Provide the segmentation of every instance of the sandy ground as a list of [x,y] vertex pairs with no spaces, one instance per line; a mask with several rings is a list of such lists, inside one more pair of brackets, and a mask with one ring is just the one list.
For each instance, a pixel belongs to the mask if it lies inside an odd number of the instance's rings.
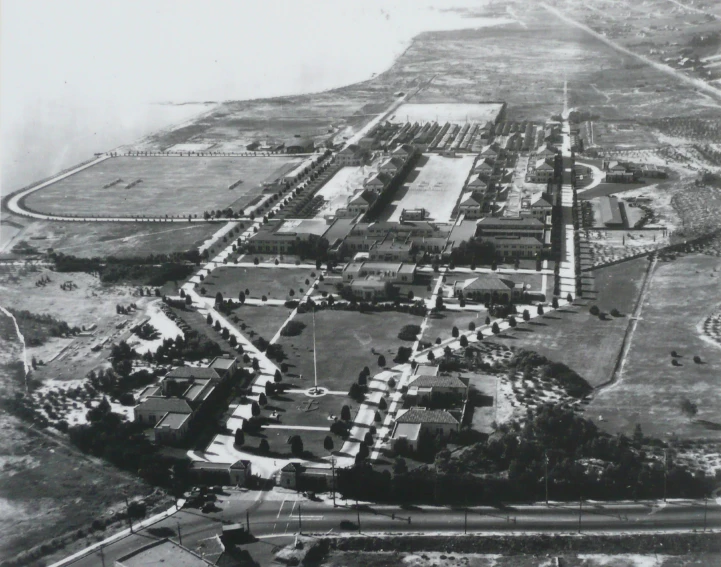
[[138,353],[143,354],[149,351],[154,352],[162,343],[164,339],[171,338],[173,339],[184,334],[174,321],[173,321],[160,309],[161,299],[147,304],[146,316],[149,318],[147,322],[157,329],[160,335],[158,338],[150,341],[142,339],[133,333],[127,341],[130,346],[134,348]]
[[489,121],[494,121],[501,109],[501,103],[473,104],[445,103],[405,103],[398,108],[390,118],[391,122],[417,122],[422,123],[433,121],[443,124],[447,122],[458,123],[476,122],[482,125]]
[[324,205],[317,213],[315,218],[323,218],[327,215],[333,215],[337,209],[346,207],[350,199],[356,193],[362,190],[363,186],[363,181],[370,176],[371,172],[376,171],[374,164],[363,166],[346,166],[342,168],[315,194],[322,197],[327,201]]
[[[388,221],[398,221],[404,209],[426,208],[434,221],[441,222],[450,222],[454,207],[473,164],[474,156],[466,155],[459,158],[448,158],[433,154],[428,156],[428,161],[421,169],[416,179],[410,184],[400,200],[392,203],[395,208]],[[403,193],[404,189],[400,189],[399,193]]]

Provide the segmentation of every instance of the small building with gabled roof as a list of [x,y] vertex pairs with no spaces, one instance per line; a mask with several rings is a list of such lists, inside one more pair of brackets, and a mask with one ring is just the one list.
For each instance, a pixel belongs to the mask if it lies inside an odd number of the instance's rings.
[[427,432],[435,436],[445,438],[454,433],[459,431],[460,423],[448,410],[431,410],[423,408],[414,407],[399,414],[395,421],[392,436],[394,447],[401,439],[412,450],[416,450],[419,437],[422,432]]

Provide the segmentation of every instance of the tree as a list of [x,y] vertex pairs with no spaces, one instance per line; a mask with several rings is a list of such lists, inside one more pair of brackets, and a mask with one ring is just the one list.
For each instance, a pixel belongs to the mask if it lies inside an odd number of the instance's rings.
[[259,445],[259,452],[262,454],[266,454],[269,452],[270,448],[267,439],[261,439]]
[[239,297],[239,302],[242,304],[244,304],[246,299],[246,293],[245,293],[242,291],[240,291],[239,294],[238,299]]
[[216,294],[215,299],[215,304],[217,305],[222,304],[224,300],[222,294],[219,290]]
[[542,305],[539,304],[537,307],[537,315],[539,315],[539,316],[544,314],[544,310]]
[[573,298],[570,292],[567,295],[566,299],[568,303],[572,303],[573,302]]
[[483,339],[483,334],[482,330],[478,330],[476,334],[476,337],[479,341]]
[[370,454],[368,445],[364,442],[360,442],[359,449],[357,455],[357,459],[361,461],[362,461],[368,458]]
[[355,400],[360,401],[364,398],[364,389],[357,383],[353,383],[350,388],[349,393],[350,397]]
[[367,377],[361,370],[358,377],[358,381],[357,381],[360,386],[366,386],[367,384]]
[[407,295],[407,297],[409,301],[413,301],[414,299],[414,292],[411,290],[410,290]]
[[252,362],[252,368],[256,371],[258,371],[260,367],[258,359],[256,359],[254,358]]
[[435,303],[435,308],[438,312],[444,309],[444,304],[442,295],[439,293],[436,298]]
[[397,475],[404,474],[408,472],[408,468],[407,463],[403,457],[397,457],[394,462],[393,469],[394,474]]
[[229,343],[232,347],[236,347],[238,343],[235,335],[230,335],[229,342]]
[[523,320],[527,322],[528,321],[530,320],[530,314],[528,310],[529,309],[524,309],[522,316]]
[[275,390],[274,383],[270,381],[267,381],[264,386],[264,389],[266,396],[272,396],[275,392]]
[[239,428],[235,430],[234,443],[235,446],[242,446],[244,443],[244,435],[243,430]]
[[214,329],[217,331],[219,331],[221,330],[221,326],[220,321],[215,321],[214,325]]
[[333,440],[331,436],[326,436],[324,440],[323,448],[331,454],[334,448],[334,444]]
[[429,361],[429,362],[433,362],[435,360],[435,356],[433,352],[434,351],[429,351],[427,357]]
[[382,397],[379,401],[379,406],[378,404],[379,409],[384,410],[386,410],[388,406],[386,399]]
[[475,331],[476,327],[475,323],[472,321],[471,321],[468,326],[468,330],[472,332],[473,331]]
[[263,392],[262,391],[259,395],[258,401],[259,405],[263,406],[267,405],[268,401],[267,395]]
[[280,370],[276,369],[275,373],[274,374],[274,382],[276,383],[280,383],[282,380],[282,376]]
[[373,436],[369,430],[364,436],[364,443],[369,446],[372,446],[374,442],[373,440]]
[[511,328],[515,328],[517,326],[517,322],[515,318],[516,317],[511,316],[508,321]]
[[589,309],[590,314],[596,316],[597,316],[600,314],[600,310],[598,306],[594,305],[592,305]]
[[693,417],[698,413],[698,409],[697,404],[692,402],[687,398],[683,398],[680,403],[680,407],[682,412],[689,417]]
[[490,316],[486,316],[485,321],[485,325],[489,325],[491,322]]
[[637,423],[634,430],[633,439],[636,444],[640,445],[643,443],[644,437],[642,429],[640,424]]
[[378,366],[381,367],[385,367],[386,365],[386,361],[385,356],[381,354],[378,358]]
[[494,322],[491,328],[492,333],[496,335],[500,333],[500,329],[497,322]]
[[468,338],[465,336],[467,335],[464,335],[460,337],[460,346],[464,348],[468,346]]
[[458,327],[454,326],[453,325],[452,332],[452,337],[454,338],[458,338],[459,334],[459,330]]
[[253,262],[255,266],[259,265],[259,258],[257,257],[255,257]]
[[291,453],[295,456],[298,457],[302,456],[304,449],[302,439],[299,435],[295,435],[290,438]]
[[553,309],[558,309],[559,305],[558,299],[557,297],[553,297],[552,301],[552,305]]
[[340,414],[341,420],[346,421],[350,421],[351,419],[351,411],[349,406],[347,405],[343,405],[341,409],[341,413]]
[[261,409],[258,403],[254,401],[253,401],[251,405],[251,414],[253,417],[257,417],[261,414]]

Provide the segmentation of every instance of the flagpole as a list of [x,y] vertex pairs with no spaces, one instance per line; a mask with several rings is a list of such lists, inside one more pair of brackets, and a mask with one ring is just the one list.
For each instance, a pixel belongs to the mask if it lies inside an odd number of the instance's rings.
[[317,368],[316,345],[315,321],[314,315],[315,310],[313,306],[312,316],[313,324],[313,344],[314,366],[314,390],[316,394],[318,392],[317,379]]

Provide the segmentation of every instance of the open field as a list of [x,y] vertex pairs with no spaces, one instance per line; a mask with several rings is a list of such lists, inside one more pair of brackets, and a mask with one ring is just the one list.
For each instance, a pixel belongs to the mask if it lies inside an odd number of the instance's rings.
[[404,103],[388,118],[391,122],[425,123],[434,121],[443,124],[447,122],[454,123],[477,123],[484,125],[488,122],[495,122],[502,109],[502,103],[480,103],[476,104],[450,103],[427,103],[423,104],[411,103]]
[[326,202],[316,215],[316,218],[322,218],[326,215],[333,215],[337,209],[346,207],[351,197],[363,188],[363,180],[368,177],[373,169],[369,166],[345,166],[338,171],[315,195],[325,198]]
[[[140,215],[150,216],[202,214],[204,210],[223,209],[231,205],[235,210],[242,209],[256,196],[262,193],[261,182],[275,180],[299,163],[300,158],[288,157],[116,157],[104,161],[29,195],[25,200],[26,206],[33,210],[45,213],[126,217]],[[242,179],[243,183],[231,191],[228,186]],[[108,188],[103,187],[117,180],[122,180]]]
[[451,218],[454,207],[472,167],[475,156],[469,155],[453,158],[444,157],[434,154],[429,154],[422,157],[419,161],[416,169],[411,172],[408,180],[395,194],[393,199],[382,215],[391,221],[398,221],[404,209],[424,208],[429,214],[431,219],[438,222],[448,222]]
[[[493,340],[510,347],[523,348],[538,352],[551,360],[564,363],[577,372],[594,387],[609,380],[619,352],[628,323],[648,262],[645,258],[594,270],[596,295],[594,299],[586,299],[573,306],[565,307],[518,326],[513,332],[506,332]],[[605,320],[589,314],[590,305],[596,305],[607,314],[614,307],[623,315],[619,317],[607,316]]]
[[[230,320],[236,328],[240,329],[243,334],[247,336],[252,340],[256,339],[258,335],[269,341],[280,328],[290,314],[291,310],[285,307],[279,306],[266,306],[244,305],[233,310],[230,316]],[[236,316],[239,322],[234,321]],[[243,330],[243,325],[248,326]]]
[[435,342],[437,338],[444,340],[450,339],[452,335],[452,330],[454,326],[458,328],[461,334],[467,334],[471,333],[468,327],[471,322],[477,327],[482,327],[485,323],[486,311],[474,312],[452,311],[446,310],[439,314],[431,314],[428,319],[428,324],[423,335],[423,341]]
[[[700,255],[688,255],[669,262],[659,262],[651,279],[649,289],[620,380],[597,394],[588,409],[595,415],[603,415],[605,428],[631,433],[636,423],[641,424],[644,433],[667,439],[672,433],[682,437],[718,437],[721,429],[718,412],[721,402],[720,374],[721,368],[721,347],[704,339],[701,327],[704,320],[719,308],[719,281],[721,266],[719,258]],[[679,404],[684,397],[698,404],[698,415],[694,418],[684,416]],[[671,350],[676,350],[679,355],[679,366],[672,366]],[[702,364],[693,361],[693,356],[701,356]]]
[[221,228],[222,224],[213,223],[171,224],[155,223],[149,224],[89,222],[85,223],[32,221],[23,218],[22,222],[28,224],[15,238],[7,249],[7,254],[16,243],[24,240],[41,252],[45,252],[49,249],[69,255],[84,257],[104,256],[127,257],[143,257],[152,254],[169,254],[196,249]]
[[[295,292],[294,299],[300,299],[309,286],[306,281],[313,283],[314,277],[310,275],[316,270],[296,268],[278,268],[269,263],[269,267],[231,267],[225,266],[215,269],[199,286],[206,287],[208,296],[215,296],[217,292],[222,293],[224,298],[233,299],[237,301],[239,293],[248,289],[250,298],[259,299],[264,295],[271,299],[285,300],[290,298],[289,293],[292,288]],[[250,257],[246,256],[245,261],[248,261]]]
[[[405,324],[421,324],[421,317],[395,312],[382,312],[363,314],[358,312],[325,310],[315,313],[316,331],[318,380],[319,384],[333,391],[347,391],[365,365],[374,374],[380,370],[377,361],[380,354],[385,356],[387,365],[393,366],[393,360],[399,346],[411,344],[400,340],[397,335]],[[294,337],[282,337],[278,344],[282,345],[292,374],[303,374],[305,382],[310,386],[313,377],[312,322],[311,313],[299,315],[294,319],[306,324],[306,328],[301,335]]]

